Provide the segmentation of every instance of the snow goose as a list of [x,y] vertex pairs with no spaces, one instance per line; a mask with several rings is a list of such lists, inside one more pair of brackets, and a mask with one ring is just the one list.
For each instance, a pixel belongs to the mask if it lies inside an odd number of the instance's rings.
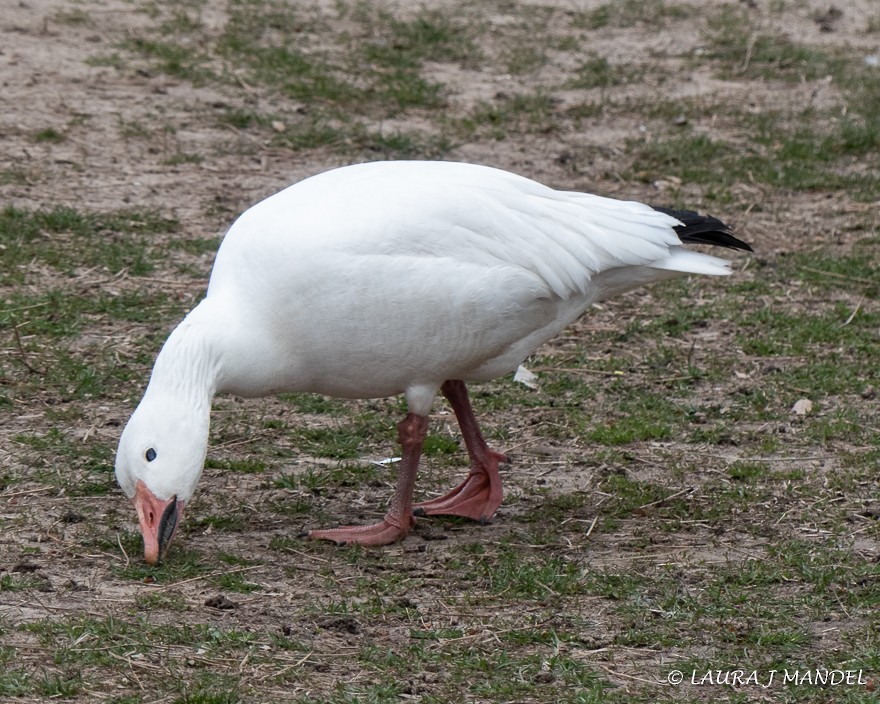
[[[219,392],[254,397],[283,392],[310,392],[348,398],[373,398],[404,394],[408,412],[398,426],[402,454],[396,487],[385,518],[377,524],[311,531],[312,538],[380,546],[406,537],[418,515],[451,514],[487,522],[503,500],[498,466],[506,457],[486,446],[471,408],[465,383],[485,381],[515,370],[532,352],[578,318],[592,303],[640,285],[686,274],[729,275],[727,260],[684,249],[681,243],[696,242],[750,250],[718,219],[581,193],[559,191],[505,171],[473,164],[442,162],[375,162],[339,168],[304,180],[249,208],[231,227],[220,246],[205,297],[172,332],[158,356],[144,396],[121,435],[115,464],[117,481],[137,509],[147,563],[156,564],[164,555],[205,466],[212,398]],[[460,426],[472,466],[466,480],[444,496],[413,505],[414,485],[431,407],[438,390],[448,399]]]

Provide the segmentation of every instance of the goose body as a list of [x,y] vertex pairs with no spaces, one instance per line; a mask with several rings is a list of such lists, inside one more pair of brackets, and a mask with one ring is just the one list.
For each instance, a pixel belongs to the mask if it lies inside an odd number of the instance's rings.
[[749,249],[715,219],[587,194],[557,191],[531,180],[494,168],[451,162],[376,162],[334,169],[295,184],[250,208],[231,226],[218,251],[205,298],[172,333],[158,356],[147,390],[120,439],[116,465],[117,480],[138,509],[147,561],[157,562],[171,538],[200,475],[206,453],[211,400],[217,392],[257,397],[278,392],[312,392],[347,398],[371,398],[405,394],[409,413],[399,427],[404,453],[398,486],[387,519],[376,526],[312,532],[314,537],[379,545],[404,537],[412,524],[412,491],[428,414],[438,390],[452,402],[471,456],[472,471],[465,483],[445,497],[415,508],[421,513],[450,513],[488,520],[500,501],[499,455],[485,446],[468,403],[464,382],[482,382],[513,371],[529,354],[583,314],[590,304],[642,284],[685,274],[729,275],[728,261],[682,248],[688,240]]

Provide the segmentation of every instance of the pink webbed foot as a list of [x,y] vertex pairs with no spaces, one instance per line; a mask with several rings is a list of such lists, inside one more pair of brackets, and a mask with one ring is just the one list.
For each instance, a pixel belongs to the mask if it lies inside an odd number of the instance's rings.
[[503,494],[501,480],[498,470],[498,463],[507,463],[507,457],[500,453],[486,449],[479,465],[473,468],[470,473],[460,485],[441,497],[415,504],[413,513],[417,516],[452,515],[466,518],[483,523],[489,522],[502,502]]
[[381,522],[366,526],[348,526],[310,531],[306,536],[311,539],[325,540],[340,544],[359,544],[365,546],[381,546],[390,544],[405,538],[415,523],[414,519],[410,518],[408,525],[403,525],[394,517],[387,515]]
[[406,537],[416,522],[412,514],[412,498],[421,451],[427,430],[427,417],[409,413],[398,425],[399,440],[401,444],[403,457],[398,472],[397,485],[387,514],[381,522],[367,526],[348,526],[337,528],[311,531],[307,534],[309,538],[331,541],[337,543],[352,543],[367,546],[379,546],[391,544]]

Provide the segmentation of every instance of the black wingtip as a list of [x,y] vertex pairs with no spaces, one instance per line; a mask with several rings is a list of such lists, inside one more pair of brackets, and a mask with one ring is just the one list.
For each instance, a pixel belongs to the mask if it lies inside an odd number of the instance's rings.
[[752,252],[753,248],[747,243],[734,236],[730,227],[715,217],[700,214],[693,211],[679,210],[656,206],[650,206],[655,210],[671,216],[683,223],[674,229],[682,242],[706,244]]

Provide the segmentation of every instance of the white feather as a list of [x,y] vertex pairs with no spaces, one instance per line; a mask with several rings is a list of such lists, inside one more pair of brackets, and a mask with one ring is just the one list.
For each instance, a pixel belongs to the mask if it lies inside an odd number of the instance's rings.
[[[132,478],[157,474],[160,463],[142,467],[136,464],[150,438],[149,422],[173,398],[203,417],[216,391],[254,397],[280,391],[308,391],[346,397],[379,397],[404,393],[412,413],[427,414],[439,386],[448,378],[480,382],[514,370],[527,356],[599,300],[635,286],[686,273],[729,274],[727,261],[683,249],[673,229],[678,221],[643,204],[555,190],[519,176],[483,166],[440,162],[390,162],[365,164],[329,171],[296,184],[250,208],[235,222],[220,246],[206,297],[171,336],[159,356],[147,394],[132,421],[141,428],[124,434],[116,469],[124,488],[135,485]],[[202,418],[193,421],[193,442],[202,446],[186,454],[191,465],[203,456],[207,424]],[[173,476],[157,484],[165,495],[173,492]],[[167,472],[201,472],[196,466]],[[179,484],[191,493],[192,481]]]

